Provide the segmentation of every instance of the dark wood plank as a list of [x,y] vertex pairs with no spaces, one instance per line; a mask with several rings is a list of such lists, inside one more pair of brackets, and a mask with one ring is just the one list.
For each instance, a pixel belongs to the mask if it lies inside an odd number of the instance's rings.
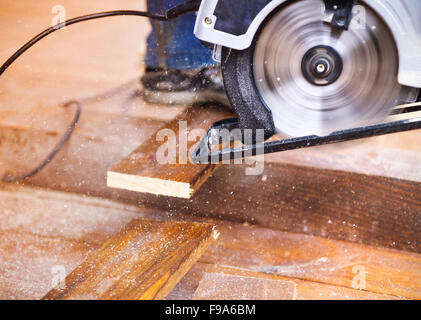
[[245,176],[245,167],[221,166],[189,203],[181,201],[168,201],[154,204],[165,208],[170,202],[172,211],[181,210],[210,217],[215,217],[242,222],[246,222],[276,229],[344,240],[365,244],[417,252],[421,253],[421,185],[415,182],[329,170],[324,170],[288,165],[266,164],[262,176]]
[[[421,130],[411,131],[345,142],[339,144],[322,146],[306,149],[289,151],[265,156],[265,161],[276,163],[287,163],[302,166],[319,168],[320,169],[328,169],[394,178],[418,182],[421,183],[421,145],[419,142],[421,139]],[[407,118],[407,114],[390,116],[388,121],[395,121]],[[417,117],[421,117],[421,112],[417,112],[412,116]],[[421,103],[409,104],[412,106],[420,106]]]
[[131,222],[120,232],[109,240],[70,274],[66,279],[66,287],[59,289],[53,289],[42,299],[164,299],[166,296],[197,260],[215,236],[212,225],[183,222],[168,222],[136,219]]

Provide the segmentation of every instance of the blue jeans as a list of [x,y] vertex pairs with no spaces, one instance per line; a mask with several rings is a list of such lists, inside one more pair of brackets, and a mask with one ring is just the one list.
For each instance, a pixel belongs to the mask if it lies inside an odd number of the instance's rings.
[[[172,68],[177,69],[194,69],[216,64],[212,59],[212,51],[202,45],[193,33],[194,24],[196,19],[196,14],[192,12],[179,17],[171,21],[165,22],[151,20],[152,31],[147,40],[147,52],[145,60],[146,67],[156,68],[158,67],[166,69]],[[177,4],[184,2],[186,0],[147,0],[148,10],[153,13],[162,14],[168,9]]]

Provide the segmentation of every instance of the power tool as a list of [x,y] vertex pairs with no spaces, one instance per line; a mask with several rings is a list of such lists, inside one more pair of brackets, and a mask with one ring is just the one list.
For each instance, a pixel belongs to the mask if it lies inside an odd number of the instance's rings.
[[[421,110],[420,98],[421,78],[421,1],[416,0],[192,0],[188,0],[166,11],[165,16],[142,11],[124,10],[102,12],[78,17],[48,28],[25,44],[0,67],[0,77],[14,61],[40,40],[63,27],[84,21],[113,16],[139,16],[162,21],[168,21],[188,12],[198,11],[194,32],[203,44],[213,48],[213,58],[221,63],[226,92],[237,117],[220,121],[212,126],[190,158],[195,163],[219,162],[249,156],[313,146],[417,129],[421,129],[421,118],[417,112]],[[39,166],[25,175],[3,179],[9,181],[25,179],[40,171],[55,155],[70,137],[79,119],[81,105],[76,100],[65,105],[75,104],[78,108],[73,122],[56,147]],[[215,150],[215,146],[221,146],[221,129],[236,133],[229,136],[229,142],[240,141],[243,145]],[[273,140],[275,133],[282,133],[289,138]],[[390,115],[400,117],[389,122]]]
[[[294,1],[276,0],[203,0],[199,9],[194,32],[199,39],[214,46],[214,59],[221,62],[226,91],[238,118],[219,122],[211,128],[192,158],[196,162],[219,161],[263,152],[268,153],[421,128],[421,120],[410,116],[420,109],[418,105],[411,108],[396,108],[396,106],[416,101],[421,87],[421,0],[298,0]],[[287,139],[258,144],[255,139],[241,147],[210,152],[212,143],[219,142],[215,137],[218,131],[224,129],[264,130],[263,141],[280,132],[287,135]],[[390,113],[405,113],[409,118],[393,122],[383,122]]]

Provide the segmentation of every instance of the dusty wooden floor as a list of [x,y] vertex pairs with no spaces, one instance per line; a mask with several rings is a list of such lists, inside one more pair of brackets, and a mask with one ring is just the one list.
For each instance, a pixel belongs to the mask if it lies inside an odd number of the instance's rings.
[[[86,101],[80,125],[69,143],[49,166],[25,185],[0,185],[0,299],[40,299],[51,290],[60,272],[67,275],[132,220],[138,218],[210,222],[216,225],[220,235],[169,295],[167,299],[240,298],[302,299],[421,299],[421,174],[421,147],[418,143],[421,132],[392,135],[334,148],[318,148],[267,157],[263,176],[245,177],[243,167],[220,168],[191,200],[178,200],[114,190],[106,187],[106,172],[185,108],[147,105],[137,98],[127,105],[127,99],[138,87],[137,80],[142,69],[140,60],[149,28],[147,22],[137,18],[114,18],[69,27],[36,46],[0,79],[0,174],[24,172],[38,162],[55,143],[72,115],[72,110],[63,110],[59,104],[70,99],[90,97],[109,92],[104,98]],[[4,60],[20,45],[51,23],[54,1],[3,0],[0,6],[0,61]],[[95,11],[124,8],[141,9],[138,0],[84,1],[63,0],[69,17]]]

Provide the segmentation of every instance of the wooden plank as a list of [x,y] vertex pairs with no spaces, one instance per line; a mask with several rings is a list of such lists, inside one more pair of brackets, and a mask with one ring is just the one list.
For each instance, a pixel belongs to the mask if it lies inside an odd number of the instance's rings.
[[[421,185],[416,182],[337,171],[282,164],[265,163],[262,176],[249,176],[245,174],[245,166],[221,166],[190,200],[149,196],[143,194],[106,187],[106,171],[116,162],[127,155],[138,145],[138,141],[146,141],[163,123],[89,112],[85,112],[80,125],[70,141],[54,160],[41,172],[27,181],[28,184],[60,190],[123,200],[136,204],[140,203],[175,212],[183,212],[210,217],[217,217],[241,222],[245,221],[263,226],[287,231],[296,232],[421,253]],[[32,168],[52,147],[61,133],[55,126],[64,127],[71,116],[51,110],[39,116],[39,123],[44,119],[55,127],[37,130],[30,125],[36,126],[38,122],[22,121],[20,127],[18,119],[6,126],[0,126],[0,173],[19,174]]]
[[208,245],[214,239],[215,235],[212,225],[183,222],[168,222],[136,219],[131,222],[120,232],[109,240],[66,278],[66,287],[62,289],[53,289],[42,299],[161,299],[165,297],[198,259]]
[[379,249],[352,243],[309,236],[238,224],[217,224],[217,228],[220,233],[218,241],[209,248],[199,261],[203,263],[230,266],[254,272],[264,273],[291,278],[294,278],[343,287],[414,299],[421,299],[421,255],[388,249]]
[[[244,221],[286,231],[296,232],[416,252],[421,252],[421,185],[415,182],[336,171],[290,165],[266,163],[261,176],[246,176],[244,166],[221,166],[190,201],[174,199],[152,197],[122,190],[106,188],[106,170],[138,146],[139,141],[146,141],[165,123],[129,117],[129,118],[89,111],[84,113],[79,126],[69,143],[43,171],[27,181],[31,184],[54,189],[112,198],[136,203],[141,203],[167,210],[169,206],[173,212],[184,212],[211,217],[224,217],[229,220]],[[0,173],[20,174],[34,167],[55,144],[72,115],[73,110],[64,110],[57,108],[40,107],[38,114],[34,108],[31,119],[26,119],[23,114],[15,111],[4,114],[4,118],[0,119]],[[102,103],[108,106],[108,100]]]
[[155,211],[137,206],[131,206],[103,199],[91,198],[79,195],[12,185],[0,185],[0,264],[0,299],[40,299],[56,285],[60,285],[68,274],[84,261],[92,253],[99,249],[102,244],[114,234],[120,231],[127,223],[136,218],[147,217],[164,217]]
[[[168,155],[163,164],[159,155],[164,156],[163,151],[158,151],[165,146],[163,140],[159,141],[158,133],[154,135],[128,156],[108,171],[107,176],[107,183],[109,187],[129,190],[138,192],[169,196],[189,199],[210,176],[218,166],[214,164],[195,165],[191,163],[187,153],[197,144],[214,122],[234,116],[231,112],[223,108],[209,107],[194,107],[179,116],[165,127],[167,137],[166,145],[176,147],[169,152],[167,147],[168,154],[174,154],[172,158]],[[198,137],[195,132],[193,138],[189,137],[189,132],[202,131]],[[164,133],[163,129],[159,132]]]
[[318,169],[288,165],[271,164],[265,163],[263,175],[257,176],[245,175],[245,166],[221,166],[194,197],[191,202],[179,201],[151,201],[155,207],[165,208],[170,206],[173,211],[181,210],[209,217],[221,218],[239,222],[245,222],[275,229],[348,241],[375,246],[391,248],[421,253],[421,184],[413,182],[389,178],[363,175],[339,171]]
[[[255,272],[228,266],[224,266],[213,264],[197,263],[185,276],[168,296],[166,300],[214,299],[225,298],[229,298],[233,291],[223,286],[216,286],[215,283],[208,283],[212,279],[218,282],[224,279],[230,279],[234,286],[238,286],[242,288],[247,288],[244,294],[250,294],[256,299],[262,299],[268,296],[281,300],[289,300],[293,299],[298,300],[393,300],[401,298],[393,296],[320,283],[294,278]],[[274,287],[278,290],[278,295],[274,297],[273,293],[266,290]]]

